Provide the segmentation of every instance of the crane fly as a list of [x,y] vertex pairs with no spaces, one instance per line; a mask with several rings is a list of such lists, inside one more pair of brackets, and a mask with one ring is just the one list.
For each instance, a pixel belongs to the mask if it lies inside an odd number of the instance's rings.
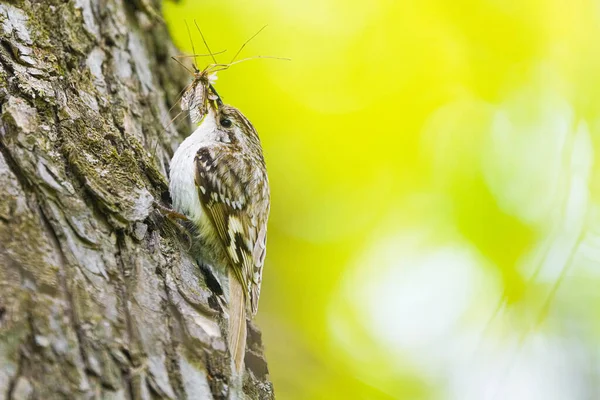
[[185,68],[193,76],[193,80],[183,91],[181,96],[180,107],[183,112],[188,111],[192,123],[197,124],[201,121],[208,112],[208,107],[212,101],[218,106],[224,105],[222,100],[213,85],[217,79],[217,73],[229,68],[233,65],[259,58],[290,60],[285,58],[266,56],[257,56],[236,60],[239,55],[246,45],[266,28],[266,25],[264,26],[247,40],[243,44],[235,54],[229,63],[224,64],[217,61],[215,56],[226,51],[212,52],[201,30],[196,21],[194,21],[196,27],[201,36],[203,42],[213,62],[200,71],[196,66],[196,56],[206,56],[202,54],[196,54],[188,25],[186,21],[186,26],[192,46],[192,50],[194,54],[190,55],[179,56],[178,58],[194,58],[193,71],[186,67],[175,57],[172,58]]

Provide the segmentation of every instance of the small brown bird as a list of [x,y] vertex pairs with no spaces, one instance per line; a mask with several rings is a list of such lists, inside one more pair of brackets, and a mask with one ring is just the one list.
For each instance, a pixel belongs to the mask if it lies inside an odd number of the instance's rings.
[[223,103],[207,78],[191,86],[184,96],[183,108],[187,107],[193,119],[202,120],[197,129],[179,145],[170,163],[170,191],[174,209],[188,218],[195,227],[194,253],[202,263],[210,265],[215,271],[227,271],[228,278],[225,292],[228,293],[229,315],[228,341],[236,371],[243,370],[246,338],[246,314],[248,310],[253,317],[257,312],[263,268],[266,252],[267,223],[270,205],[269,183],[261,145],[258,135],[250,121],[236,108]]

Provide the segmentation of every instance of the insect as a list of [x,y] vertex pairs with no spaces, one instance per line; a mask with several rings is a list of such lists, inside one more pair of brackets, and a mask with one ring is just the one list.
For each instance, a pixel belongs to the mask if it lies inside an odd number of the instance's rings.
[[[209,64],[202,70],[197,69],[196,56],[206,56],[203,54],[196,54],[190,32],[189,27],[186,21],[186,26],[192,45],[192,50],[194,54],[175,57],[172,58],[185,68],[193,77],[192,82],[185,88],[181,97],[180,106],[182,112],[187,111],[193,124],[198,124],[207,113],[210,102],[215,102],[217,106],[223,105],[223,102],[213,85],[217,79],[217,73],[227,69],[236,64],[255,59],[270,59],[289,60],[288,58],[265,56],[255,56],[237,60],[237,58],[248,43],[262,32],[268,26],[264,26],[242,44],[229,63],[224,64],[217,61],[215,56],[225,51],[212,52],[203,34],[196,21],[194,21],[196,27],[209,54],[212,58],[213,63]],[[190,70],[176,58],[189,58],[194,57],[193,71]]]

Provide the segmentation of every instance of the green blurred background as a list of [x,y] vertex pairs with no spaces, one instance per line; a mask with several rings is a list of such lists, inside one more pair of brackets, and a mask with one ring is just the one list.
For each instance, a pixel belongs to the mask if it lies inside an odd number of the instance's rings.
[[[518,1],[488,0],[352,1],[335,0],[165,1],[163,10],[176,43],[183,52],[192,53],[184,22],[198,21],[213,50],[229,50],[219,61],[226,61],[246,39],[267,23],[269,27],[245,47],[243,56],[264,55],[291,57],[292,62],[256,59],[220,73],[216,87],[226,102],[241,109],[260,133],[270,174],[272,201],[268,249],[259,314],[270,372],[278,399],[600,399],[600,177],[594,155],[600,148],[600,6],[597,1],[522,0]],[[193,29],[196,50],[204,53],[198,33]]]

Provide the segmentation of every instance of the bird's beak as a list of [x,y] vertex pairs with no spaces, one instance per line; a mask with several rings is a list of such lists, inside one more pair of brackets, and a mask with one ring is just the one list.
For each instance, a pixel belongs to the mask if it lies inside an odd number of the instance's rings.
[[209,84],[209,88],[212,93],[216,98],[215,100],[217,107],[220,107],[224,105],[223,101],[222,100],[218,93],[212,84]]

